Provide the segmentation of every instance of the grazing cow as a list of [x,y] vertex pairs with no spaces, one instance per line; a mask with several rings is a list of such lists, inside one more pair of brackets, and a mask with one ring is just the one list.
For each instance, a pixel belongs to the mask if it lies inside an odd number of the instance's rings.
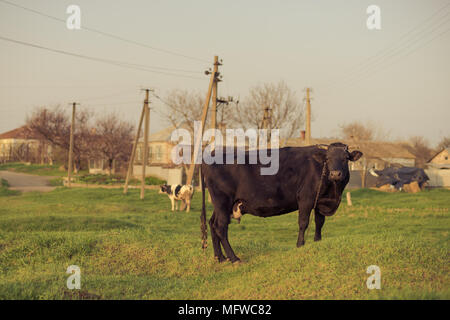
[[249,151],[245,152],[246,164],[201,164],[202,194],[203,203],[201,217],[203,238],[202,245],[206,248],[206,232],[205,187],[209,191],[214,209],[213,213],[209,222],[215,258],[220,262],[227,260],[222,252],[221,245],[228,259],[233,263],[240,261],[232,249],[228,240],[228,228],[231,218],[239,219],[242,215],[247,213],[265,218],[280,215],[299,210],[298,222],[299,228],[297,247],[304,245],[304,233],[308,226],[311,211],[315,208],[315,241],[321,240],[321,230],[327,216],[333,215],[337,210],[341,200],[342,193],[349,180],[348,161],[357,161],[363,154],[359,151],[349,152],[347,145],[340,143],[334,143],[328,146],[290,147],[279,149],[279,171],[273,175],[260,175],[261,163],[249,164]]
[[192,185],[161,185],[159,193],[161,194],[166,193],[171,201],[172,211],[177,210],[181,210],[179,201],[182,201],[186,206],[186,211],[189,212],[190,208],[191,200],[194,193],[194,189]]

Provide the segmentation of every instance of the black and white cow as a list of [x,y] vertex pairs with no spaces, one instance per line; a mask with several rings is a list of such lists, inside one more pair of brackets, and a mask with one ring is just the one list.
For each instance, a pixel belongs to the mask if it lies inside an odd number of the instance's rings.
[[237,263],[239,259],[235,254],[228,240],[228,228],[231,218],[239,219],[242,215],[248,213],[256,216],[265,217],[276,216],[299,210],[298,218],[299,230],[297,244],[298,248],[304,244],[304,234],[309,222],[310,213],[314,208],[316,230],[314,238],[316,242],[321,239],[321,230],[327,216],[333,215],[337,210],[341,200],[342,193],[349,180],[349,174],[348,161],[357,161],[363,154],[359,151],[349,152],[347,145],[340,143],[334,143],[328,146],[290,147],[279,149],[279,171],[273,175],[261,175],[260,170],[265,165],[259,164],[249,164],[249,151],[245,155],[247,164],[201,164],[202,194],[202,210],[201,217],[203,237],[203,247],[206,247],[206,231],[205,188],[209,191],[214,209],[209,222],[215,258],[220,262],[227,260],[222,252],[222,246],[228,259]]
[[171,201],[172,211],[177,210],[181,210],[179,201],[182,201],[186,206],[186,211],[189,212],[190,210],[191,200],[194,193],[194,189],[192,185],[161,185],[159,193],[161,194],[166,193]]

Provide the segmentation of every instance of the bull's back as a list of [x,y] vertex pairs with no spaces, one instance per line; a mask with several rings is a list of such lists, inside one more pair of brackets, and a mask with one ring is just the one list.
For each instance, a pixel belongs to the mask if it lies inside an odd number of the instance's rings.
[[279,150],[279,171],[274,175],[261,175],[261,168],[266,166],[259,163],[255,164],[215,164],[209,165],[203,164],[202,169],[205,173],[206,185],[210,191],[212,198],[224,195],[229,198],[234,202],[241,201],[245,203],[244,208],[244,212],[264,217],[282,214],[298,210],[297,194],[299,187],[308,180],[310,175],[314,175],[316,170],[313,161],[305,150],[306,148],[284,148]]

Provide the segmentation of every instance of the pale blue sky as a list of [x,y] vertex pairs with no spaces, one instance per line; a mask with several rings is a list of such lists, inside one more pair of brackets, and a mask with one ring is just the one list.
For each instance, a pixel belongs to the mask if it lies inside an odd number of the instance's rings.
[[[22,125],[25,117],[35,106],[59,104],[66,105],[74,100],[100,113],[110,110],[118,111],[124,118],[137,122],[143,95],[139,87],[153,87],[161,97],[173,88],[207,91],[208,78],[202,74],[217,53],[224,63],[221,69],[224,79],[219,88],[220,95],[245,96],[252,85],[283,80],[303,99],[303,87],[310,86],[314,89],[312,137],[336,136],[339,124],[355,120],[372,121],[391,132],[392,138],[405,139],[413,135],[422,135],[435,145],[441,137],[450,135],[450,4],[449,0],[384,0],[234,1],[179,1],[131,0],[127,1],[85,0],[8,0],[62,19],[67,19],[66,9],[69,4],[79,4],[82,14],[82,26],[93,28],[132,40],[197,58],[203,61],[188,59],[155,51],[106,37],[84,30],[70,31],[63,23],[28,12],[0,2],[0,36],[90,56],[139,64],[198,71],[199,80],[138,71],[49,52],[0,40],[0,133]],[[375,3],[381,8],[382,30],[372,32],[366,28],[366,7]],[[166,126],[156,114],[152,112],[151,131],[155,132]],[[165,108],[158,100],[153,99],[153,108]]]

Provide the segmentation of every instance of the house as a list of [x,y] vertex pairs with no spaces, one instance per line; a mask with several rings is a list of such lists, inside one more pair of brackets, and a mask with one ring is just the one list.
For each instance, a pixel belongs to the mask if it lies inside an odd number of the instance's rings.
[[445,148],[435,154],[426,164],[427,168],[425,171],[430,179],[429,186],[434,187],[441,187],[450,188],[450,148]]
[[450,147],[446,148],[445,148],[438,152],[427,162],[427,166],[430,168],[445,169],[450,169]]
[[[183,166],[174,164],[171,158],[172,149],[176,144],[171,139],[172,132],[177,129],[174,125],[153,134],[149,135],[148,144],[148,162],[146,168],[146,176],[153,176],[166,181],[169,184],[181,184],[183,180],[184,170]],[[144,151],[143,153],[144,147],[143,138],[141,138],[138,143],[136,150],[136,155],[133,167],[133,175],[137,178],[141,178],[142,166]]]
[[23,126],[1,134],[0,135],[0,162],[9,162],[16,161],[38,163],[52,163],[52,146],[40,139],[37,134],[33,132],[26,126]]
[[126,170],[125,164],[127,164],[123,161],[119,161],[113,160],[111,171],[111,173],[108,165],[107,160],[99,156],[90,156],[88,160],[88,170],[90,174],[115,174],[122,170]]

